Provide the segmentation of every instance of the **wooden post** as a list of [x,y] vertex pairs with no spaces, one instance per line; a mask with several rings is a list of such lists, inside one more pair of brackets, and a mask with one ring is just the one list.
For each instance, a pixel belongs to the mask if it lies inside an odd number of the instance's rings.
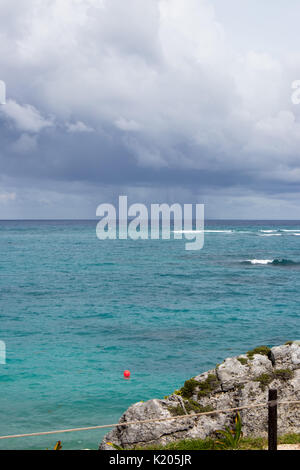
[[269,391],[268,414],[268,449],[269,451],[273,451],[277,450],[277,390],[275,389],[270,389]]

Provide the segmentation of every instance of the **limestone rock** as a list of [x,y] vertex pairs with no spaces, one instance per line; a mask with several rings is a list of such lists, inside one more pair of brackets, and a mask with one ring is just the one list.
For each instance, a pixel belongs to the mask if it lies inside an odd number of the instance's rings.
[[[251,357],[244,355],[232,358],[228,358],[214,369],[196,376],[182,397],[174,394],[163,400],[154,399],[145,403],[141,402],[132,405],[122,416],[117,427],[107,434],[100,445],[101,450],[112,449],[107,443],[111,442],[122,448],[133,448],[137,446],[164,444],[183,439],[214,437],[216,430],[224,428],[232,423],[235,413],[222,413],[193,417],[193,414],[210,410],[221,410],[258,404],[267,403],[268,395],[268,387],[278,389],[279,401],[293,401],[300,400],[300,342],[293,343],[272,348],[270,356],[255,354]],[[244,436],[265,436],[267,432],[267,406],[262,408],[250,408],[241,412]],[[280,434],[299,432],[300,412],[300,407],[296,405],[289,406],[281,405],[278,410],[278,429]],[[152,419],[168,418],[176,414],[181,418],[163,422],[139,423],[127,426],[121,425],[127,422],[136,422]]]
[[290,345],[285,345],[272,348],[272,352],[274,356],[275,360],[275,365],[276,369],[295,369],[299,368],[300,364],[300,346],[296,342]]

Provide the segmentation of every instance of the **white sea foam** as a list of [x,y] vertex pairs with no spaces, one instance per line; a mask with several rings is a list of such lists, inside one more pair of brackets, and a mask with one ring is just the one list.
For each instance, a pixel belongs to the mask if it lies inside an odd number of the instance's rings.
[[205,230],[205,233],[233,233],[233,230]]
[[203,230],[180,230],[176,231],[173,231],[174,234],[190,234],[203,233]]
[[274,260],[264,259],[254,259],[250,260],[246,260],[246,262],[248,262],[254,265],[259,264],[263,265],[272,264]]
[[259,230],[258,232],[238,230],[229,230],[231,229],[223,230],[216,230],[206,229],[204,230],[183,230],[173,231],[174,234],[186,234],[209,233],[216,233],[233,234],[231,233],[238,234],[254,234],[258,235],[262,237],[282,236],[284,232],[292,234],[290,235],[295,235],[299,236],[300,234],[300,229],[296,230],[283,229],[273,230]]
[[282,234],[278,233],[263,233],[265,234],[261,234],[258,236],[265,237],[278,236],[282,236]]
[[178,231],[173,231],[173,233],[178,234],[183,234],[188,233],[186,234],[192,233],[190,234],[197,233],[233,233],[233,231],[231,230],[195,230],[180,230]]

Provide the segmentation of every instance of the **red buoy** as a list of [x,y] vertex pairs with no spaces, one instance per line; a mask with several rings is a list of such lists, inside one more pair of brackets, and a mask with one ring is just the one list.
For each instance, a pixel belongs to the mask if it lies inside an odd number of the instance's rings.
[[124,373],[124,377],[125,379],[129,379],[131,375],[130,371],[129,370],[125,370]]

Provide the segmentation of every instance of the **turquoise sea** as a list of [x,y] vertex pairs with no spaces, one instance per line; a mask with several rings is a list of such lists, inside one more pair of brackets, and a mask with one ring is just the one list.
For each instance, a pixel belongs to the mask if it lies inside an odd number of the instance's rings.
[[[167,395],[192,376],[210,368],[227,357],[241,353],[261,344],[272,346],[300,337],[300,222],[276,221],[206,221],[205,246],[201,251],[187,252],[184,248],[185,240],[155,241],[99,241],[96,237],[96,221],[1,221],[0,226],[0,303],[1,313],[0,339],[6,343],[7,363],[0,366],[0,435],[16,434],[115,423],[127,407],[134,402]],[[65,449],[96,448],[105,432],[90,431],[78,433],[0,441],[0,449],[51,449],[60,438]],[[129,381],[123,379],[123,369],[131,369],[132,377]]]

